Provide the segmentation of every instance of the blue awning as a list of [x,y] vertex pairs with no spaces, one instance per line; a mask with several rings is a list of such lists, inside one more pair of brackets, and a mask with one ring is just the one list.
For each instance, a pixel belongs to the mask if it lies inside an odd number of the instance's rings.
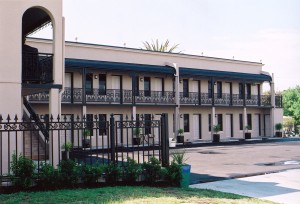
[[175,72],[175,69],[171,67],[167,66],[150,65],[142,64],[124,63],[116,62],[98,61],[92,60],[74,59],[66,58],[65,60],[65,64],[66,68],[89,68],[105,70],[112,71],[129,71],[147,73],[168,74],[172,74],[172,76]]
[[252,74],[248,73],[230,72],[225,71],[209,70],[201,69],[189,68],[180,68],[179,71],[180,76],[193,78],[198,77],[213,77],[219,79],[234,79],[238,80],[257,81],[272,81],[272,77],[268,75],[262,74]]

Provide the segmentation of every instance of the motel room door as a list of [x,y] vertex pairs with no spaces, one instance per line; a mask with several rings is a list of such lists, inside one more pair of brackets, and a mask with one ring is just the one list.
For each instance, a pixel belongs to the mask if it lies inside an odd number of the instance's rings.
[[115,100],[117,103],[116,98],[117,96],[121,96],[122,87],[121,76],[115,76],[117,75],[113,76],[112,77],[112,86],[114,98],[114,102]]
[[264,133],[265,133],[264,135],[268,137],[272,136],[271,135],[271,125],[270,120],[271,122],[270,117],[270,115],[264,115]]
[[253,122],[252,126],[253,124],[252,131],[252,137],[255,137],[260,136],[260,123],[259,125],[260,121],[259,117],[260,115],[258,114],[254,114],[254,118]]
[[202,138],[201,131],[201,114],[196,114],[194,115],[193,116],[193,140],[203,139]]
[[[72,143],[74,147],[78,146],[78,141],[75,141],[74,136],[74,124],[73,126],[74,119],[74,115],[72,114],[62,114],[62,118],[61,121],[64,122],[69,123],[68,126],[70,123],[70,129],[67,129],[63,131],[60,132],[62,132],[61,137],[61,144],[64,144],[66,142],[70,142]],[[65,125],[67,125],[66,123]]]
[[226,135],[224,136],[229,137],[233,137],[233,114],[226,114],[225,124],[226,122],[225,127],[226,127],[225,132]]

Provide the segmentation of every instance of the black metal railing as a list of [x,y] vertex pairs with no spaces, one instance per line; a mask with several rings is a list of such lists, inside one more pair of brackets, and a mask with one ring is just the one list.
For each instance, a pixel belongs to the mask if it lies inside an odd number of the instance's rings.
[[[64,92],[62,95],[62,103],[82,103],[85,99],[86,103],[100,103],[133,104],[131,103],[140,104],[175,104],[175,99],[173,91],[139,91],[134,97],[131,90],[107,89],[105,92],[105,94],[98,89],[93,89],[92,93],[85,96],[84,97],[82,88],[75,88],[71,89],[66,87]],[[180,92],[180,103],[184,105],[213,105],[213,100],[212,95],[207,93],[190,92],[186,93]],[[214,93],[214,105],[221,106],[244,106],[244,95],[224,93],[220,94]],[[271,106],[271,95],[247,95],[245,101],[245,106],[262,106],[266,107]],[[49,96],[47,92],[35,94],[29,96],[30,102],[44,102],[49,100]],[[279,95],[275,97],[275,101],[276,107],[282,107],[282,97]]]
[[53,81],[53,54],[46,53],[30,52],[23,52],[22,55],[22,82],[25,83],[42,83],[40,84],[48,83],[52,83]]
[[[135,160],[139,163],[147,162],[152,157],[156,157],[164,165],[168,164],[169,157],[168,144],[168,114],[162,114],[161,116],[142,117],[135,119],[132,117],[112,115],[106,120],[96,115],[92,118],[83,116],[83,118],[70,116],[72,117],[63,116],[62,118],[58,117],[55,120],[52,116],[42,122],[49,130],[49,140],[45,141],[45,150],[47,144],[49,147],[46,154],[50,156],[50,164],[55,165],[54,161],[59,161],[70,158],[82,164],[109,163],[113,162],[122,166],[127,163],[127,158],[131,158]],[[12,156],[14,153],[18,155],[20,154],[30,159],[35,160],[38,167],[43,162],[47,162],[48,158],[41,156],[44,152],[41,147],[34,148],[35,143],[33,138],[39,130],[35,129],[36,123],[33,121],[18,120],[17,116],[12,120],[9,115],[5,120],[0,114],[0,147],[1,151],[0,158],[0,181],[3,176],[10,174]],[[63,147],[66,143],[71,143],[72,147],[68,155]],[[39,167],[35,170],[39,173]],[[136,128],[140,130],[137,134]]]
[[135,103],[145,103],[162,104],[170,104],[174,103],[174,99],[173,92],[169,91],[139,91],[137,95],[135,97]]
[[26,98],[27,97],[23,97],[23,101],[24,105],[28,111],[30,115],[29,118],[34,121],[36,126],[38,127],[37,130],[41,131],[41,132],[43,135],[45,140],[49,140],[49,133],[47,129],[45,124],[43,123],[42,122],[39,117],[35,112],[31,106]]

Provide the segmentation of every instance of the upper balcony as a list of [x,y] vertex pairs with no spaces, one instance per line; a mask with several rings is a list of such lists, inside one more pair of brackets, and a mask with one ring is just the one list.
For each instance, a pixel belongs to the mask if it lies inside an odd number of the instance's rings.
[[22,83],[26,83],[41,84],[52,83],[53,81],[53,54],[46,53],[30,52],[23,52],[22,55]]
[[[61,99],[62,103],[67,104],[136,104],[159,105],[175,105],[175,96],[174,92],[170,91],[138,91],[138,93],[133,94],[132,90],[108,89],[104,92],[98,89],[93,89],[93,91],[85,94],[82,88],[65,88],[64,92]],[[213,106],[230,106],[241,107],[245,105],[247,107],[271,107],[271,95],[251,95],[246,97],[245,103],[242,95],[236,94],[230,94],[224,93],[220,95],[218,94],[214,94],[214,100],[211,94],[206,93],[190,92],[186,93],[180,92],[180,104],[183,105]],[[49,94],[45,92],[41,93],[35,94],[29,96],[29,101],[37,103],[47,103],[49,99]],[[278,94],[275,98],[275,103],[276,107],[282,107],[282,96]]]

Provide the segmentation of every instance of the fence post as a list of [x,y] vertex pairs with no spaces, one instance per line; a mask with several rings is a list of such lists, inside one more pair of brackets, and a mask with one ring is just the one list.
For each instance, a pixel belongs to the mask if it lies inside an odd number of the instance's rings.
[[115,123],[114,114],[111,114],[110,121],[110,137],[111,153],[111,162],[115,163]]
[[169,165],[169,138],[168,119],[168,114],[166,113],[162,113],[161,120],[161,139],[162,151],[162,166],[166,167],[167,166]]

